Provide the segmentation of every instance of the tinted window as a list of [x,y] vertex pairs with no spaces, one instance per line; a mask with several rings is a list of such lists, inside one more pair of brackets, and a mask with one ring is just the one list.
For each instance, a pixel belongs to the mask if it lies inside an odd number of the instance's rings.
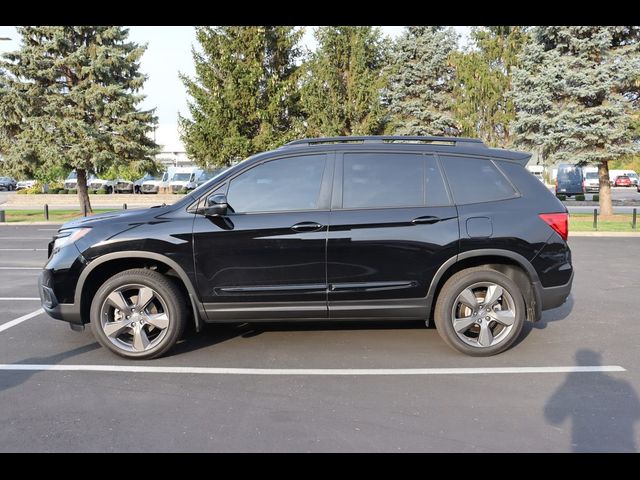
[[450,202],[442,175],[435,158],[431,156],[425,156],[425,166],[426,170],[425,174],[426,190],[426,202],[427,206],[434,206],[449,205]]
[[425,169],[424,156],[419,154],[349,153],[344,155],[343,202],[343,208],[420,206],[424,204],[424,175]]
[[477,158],[465,157],[441,156],[444,169],[456,203],[461,204],[476,203],[514,198],[518,194],[509,182],[490,160]]
[[257,166],[240,175],[231,181],[227,197],[231,207],[238,213],[298,210],[316,209],[325,165],[325,155],[310,155],[276,160],[267,162]]
[[557,177],[558,181],[567,182],[581,183],[582,179],[582,168],[575,166],[564,166],[560,165],[558,170]]
[[598,173],[596,172],[588,172],[585,174],[585,178],[588,179],[597,179],[598,177]]

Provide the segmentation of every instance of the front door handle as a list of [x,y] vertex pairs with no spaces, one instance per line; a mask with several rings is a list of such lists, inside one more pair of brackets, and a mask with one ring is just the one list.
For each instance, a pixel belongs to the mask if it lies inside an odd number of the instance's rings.
[[297,232],[312,232],[320,230],[325,226],[315,222],[302,222],[292,226],[291,229]]
[[418,217],[412,220],[411,223],[414,224],[433,224],[441,221],[442,219],[438,217],[434,216],[421,216],[423,217]]

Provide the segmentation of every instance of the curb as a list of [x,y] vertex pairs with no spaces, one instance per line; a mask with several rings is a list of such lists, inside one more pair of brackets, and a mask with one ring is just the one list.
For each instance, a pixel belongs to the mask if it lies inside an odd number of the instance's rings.
[[573,232],[569,231],[569,238],[574,237],[640,237],[640,232],[612,232],[600,231],[588,232],[590,231],[582,232]]

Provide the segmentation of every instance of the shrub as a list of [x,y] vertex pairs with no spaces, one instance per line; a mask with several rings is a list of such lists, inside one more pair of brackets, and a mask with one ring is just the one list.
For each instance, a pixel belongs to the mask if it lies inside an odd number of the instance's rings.
[[592,200],[595,201],[599,201],[599,195],[595,194],[594,196],[593,194]]
[[59,189],[58,194],[67,194],[68,192],[68,190],[64,189],[60,190]]
[[577,194],[579,195],[576,195],[575,199],[577,200],[575,201],[585,201],[585,195],[581,194]]
[[566,195],[562,194],[557,194],[557,198],[561,201],[565,201],[566,199]]
[[97,190],[95,190],[94,193],[100,195],[102,195],[107,194],[107,190],[103,188]]
[[77,189],[70,189],[66,192],[68,192],[68,194],[77,194]]

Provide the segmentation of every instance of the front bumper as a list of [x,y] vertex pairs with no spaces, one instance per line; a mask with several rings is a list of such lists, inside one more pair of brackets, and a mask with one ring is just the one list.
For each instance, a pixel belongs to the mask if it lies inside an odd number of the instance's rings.
[[38,289],[42,307],[49,316],[55,319],[62,320],[72,324],[83,325],[79,306],[72,304],[63,304],[59,303],[52,286],[52,278],[49,270],[44,270],[39,274],[38,281]]

